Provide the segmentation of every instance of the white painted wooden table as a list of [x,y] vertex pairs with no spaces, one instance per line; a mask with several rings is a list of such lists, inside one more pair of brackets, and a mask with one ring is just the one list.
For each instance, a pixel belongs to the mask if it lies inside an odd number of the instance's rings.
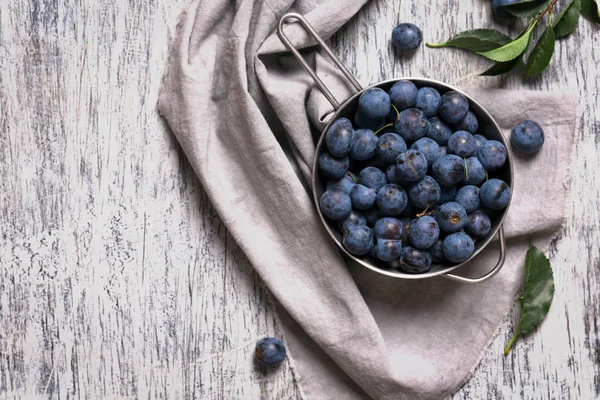
[[[5,0],[0,6],[0,399],[135,398],[270,399],[300,398],[288,366],[268,374],[253,366],[252,345],[260,336],[282,334],[273,317],[273,305],[261,282],[220,221],[170,132],[155,110],[158,89],[176,19],[185,0],[124,1],[116,0],[59,1]],[[600,397],[600,219],[600,133],[598,97],[600,86],[600,30],[583,20],[575,34],[557,45],[555,58],[542,77],[523,84],[519,74],[497,79],[475,76],[489,65],[486,61],[456,50],[421,49],[410,59],[399,58],[388,43],[392,27],[400,20],[415,22],[423,28],[426,40],[440,41],[459,31],[493,24],[488,0],[377,1],[368,4],[332,41],[337,53],[364,84],[400,76],[426,76],[459,85],[565,90],[579,95],[578,143],[566,227],[551,249],[557,288],[553,306],[543,326],[504,358],[500,351],[511,333],[507,322],[472,378],[452,399],[592,399]],[[510,24],[502,29],[514,33],[519,24]]]

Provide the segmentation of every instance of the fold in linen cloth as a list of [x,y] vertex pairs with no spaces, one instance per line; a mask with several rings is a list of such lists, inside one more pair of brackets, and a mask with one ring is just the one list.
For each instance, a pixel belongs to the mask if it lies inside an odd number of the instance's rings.
[[[506,134],[515,123],[526,118],[541,121],[547,138],[544,147],[536,156],[514,156],[513,201],[504,225],[508,247],[505,268],[491,280],[480,285],[467,285],[439,278],[416,281],[389,279],[345,260],[321,223],[308,188],[315,143],[311,125],[320,133],[333,109],[273,32],[280,17],[290,10],[304,15],[322,37],[327,39],[360,9],[367,0],[291,1],[257,1],[194,0],[183,11],[159,95],[159,110],[168,122],[224,223],[279,303],[279,315],[285,329],[290,361],[302,392],[306,399],[440,399],[456,390],[467,379],[510,310],[520,284],[524,254],[531,241],[543,249],[562,226],[575,124],[576,99],[568,96],[544,92],[464,89],[491,112]],[[339,73],[315,50],[305,55],[340,100],[350,93]],[[458,271],[461,275],[478,276],[490,269],[499,257],[496,241],[471,263]],[[298,23],[286,27],[286,33],[300,48],[313,45]]]

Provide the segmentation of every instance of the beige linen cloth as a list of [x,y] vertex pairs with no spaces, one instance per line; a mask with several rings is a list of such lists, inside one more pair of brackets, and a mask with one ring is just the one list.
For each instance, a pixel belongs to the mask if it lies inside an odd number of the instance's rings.
[[[512,205],[505,224],[509,255],[502,271],[490,281],[475,286],[437,278],[418,281],[406,281],[384,277],[345,261],[321,224],[308,188],[315,142],[310,130],[321,131],[332,108],[314,86],[310,77],[286,51],[274,32],[278,19],[290,10],[303,14],[323,38],[328,38],[361,8],[366,0],[291,1],[281,0],[193,0],[182,13],[159,98],[159,108],[175,134],[224,223],[280,304],[279,314],[285,329],[290,361],[305,399],[440,399],[454,392],[469,376],[508,313],[519,288],[525,251],[531,240],[544,249],[562,225],[567,190],[571,150],[574,135],[576,102],[574,98],[543,92],[465,89],[488,109],[507,134],[514,123],[528,117],[541,123],[547,136],[543,150],[535,156],[513,158],[515,174]],[[305,54],[341,100],[351,93],[335,69],[314,50]],[[492,267],[498,257],[497,240],[468,267],[458,271],[461,275],[480,276]],[[302,48],[312,44],[298,23],[285,28],[292,40]]]

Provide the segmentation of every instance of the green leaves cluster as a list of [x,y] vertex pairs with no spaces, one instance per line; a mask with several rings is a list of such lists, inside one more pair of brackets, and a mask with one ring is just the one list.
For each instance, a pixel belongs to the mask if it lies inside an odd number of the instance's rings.
[[532,332],[542,321],[546,315],[550,307],[554,295],[555,289],[552,270],[548,259],[537,247],[530,245],[526,255],[523,276],[522,289],[522,293],[518,300],[520,305],[520,314],[517,326],[513,335],[505,348],[504,355],[508,355],[512,346],[519,336]]
[[[496,63],[480,75],[490,76],[504,74],[519,66],[524,66],[525,79],[535,76],[545,70],[549,64],[553,54],[556,40],[567,36],[575,30],[581,15],[593,22],[600,23],[600,0],[571,0],[555,15],[557,0],[522,0],[522,1],[501,7],[515,16],[528,19],[527,25],[520,34],[513,38],[493,29],[478,29],[462,32],[445,42],[437,44],[426,43],[428,47],[438,48],[443,47],[454,47],[474,52]],[[536,42],[524,63],[523,58],[532,45],[535,30],[539,26],[543,26],[542,20],[548,15],[544,30]]]

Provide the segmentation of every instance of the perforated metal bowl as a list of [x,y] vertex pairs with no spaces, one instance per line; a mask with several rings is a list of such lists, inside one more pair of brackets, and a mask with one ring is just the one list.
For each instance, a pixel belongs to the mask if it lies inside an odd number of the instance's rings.
[[[506,251],[505,242],[502,225],[510,207],[510,203],[505,209],[491,216],[492,224],[490,232],[485,238],[477,240],[473,255],[467,260],[459,264],[434,264],[429,272],[420,274],[409,274],[389,268],[389,264],[369,256],[358,257],[348,252],[342,244],[342,235],[334,222],[325,218],[320,209],[319,199],[326,189],[326,181],[319,173],[318,162],[319,158],[327,149],[325,142],[325,135],[331,124],[339,118],[345,117],[352,120],[358,105],[358,99],[364,90],[375,87],[381,88],[387,92],[393,84],[400,80],[411,80],[418,88],[426,86],[435,88],[442,94],[449,91],[455,91],[462,94],[469,102],[470,109],[475,115],[479,122],[479,133],[489,139],[496,140],[504,144],[508,152],[506,163],[500,170],[494,172],[494,177],[504,180],[512,189],[513,175],[512,155],[507,141],[498,125],[490,114],[475,99],[458,89],[444,83],[430,79],[409,77],[389,80],[372,85],[364,89],[352,75],[335,56],[306,20],[299,14],[291,13],[283,16],[279,22],[278,36],[311,76],[335,109],[335,113],[321,134],[316,149],[312,172],[312,179],[313,197],[321,219],[328,232],[336,243],[345,254],[360,264],[378,273],[395,278],[410,279],[422,279],[440,276],[466,283],[481,283],[491,278],[503,267]],[[299,52],[284,33],[284,22],[289,19],[295,19],[312,35],[317,42],[328,54],[357,92],[341,104],[337,101],[333,95],[303,58]],[[480,253],[492,240],[497,233],[499,237],[500,253],[498,262],[491,271],[478,278],[468,278],[449,273],[463,266]]]

